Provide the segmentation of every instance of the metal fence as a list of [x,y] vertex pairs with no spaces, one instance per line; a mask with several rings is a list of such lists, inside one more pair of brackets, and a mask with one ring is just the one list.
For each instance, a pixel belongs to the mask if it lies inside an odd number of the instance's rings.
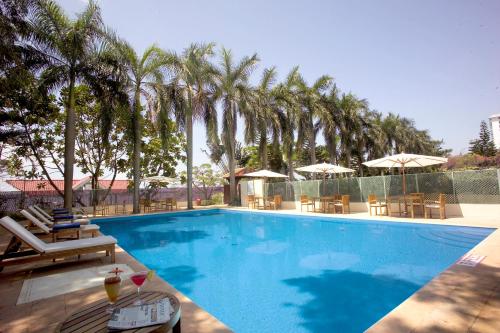
[[[0,192],[0,214],[9,214],[14,213],[33,204],[38,204],[44,207],[50,208],[61,207],[63,204],[63,198],[55,191],[49,191],[15,192]],[[78,190],[74,192],[74,206],[79,207],[91,207],[94,202],[101,202],[107,205],[124,205],[132,204],[133,200],[133,195],[131,191],[127,190],[111,190],[109,194],[106,190]],[[183,202],[187,200],[187,192],[186,188],[167,188],[151,191],[141,190],[141,198],[159,200],[163,200],[167,198],[174,198],[179,202]],[[216,187],[210,188],[212,199],[218,198],[222,203],[223,187]],[[201,199],[205,205],[213,202],[205,202],[203,192],[193,186],[193,200]]]
[[[423,192],[426,200],[437,200],[439,193],[445,193],[448,203],[465,203],[500,204],[500,169],[488,169],[484,170],[456,171],[452,172],[410,174],[406,175],[406,183],[407,193]],[[306,195],[316,197],[337,194],[349,194],[351,202],[366,202],[369,194],[374,194],[381,198],[392,196],[402,195],[402,175],[386,175],[388,176],[357,177],[330,179],[325,181],[317,180],[268,183],[264,185],[264,196],[281,195],[284,201],[298,201],[301,195]],[[252,185],[248,185],[248,193],[253,193]]]

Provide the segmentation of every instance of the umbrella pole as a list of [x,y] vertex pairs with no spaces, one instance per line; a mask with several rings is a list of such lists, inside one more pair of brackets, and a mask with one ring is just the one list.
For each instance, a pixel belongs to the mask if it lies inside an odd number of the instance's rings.
[[404,213],[406,217],[408,214],[407,209],[406,192],[406,183],[405,166],[403,162],[402,167],[402,171],[403,191],[404,209]]
[[326,172],[323,172],[323,196],[326,196]]

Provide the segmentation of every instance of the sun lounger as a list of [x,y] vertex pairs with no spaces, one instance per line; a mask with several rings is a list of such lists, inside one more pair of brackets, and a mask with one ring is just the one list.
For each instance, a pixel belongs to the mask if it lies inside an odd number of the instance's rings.
[[64,219],[61,215],[57,218],[55,218],[51,217],[48,213],[36,205],[29,206],[29,210],[38,217],[42,221],[50,226],[53,223],[68,223],[68,221],[75,223],[82,224],[89,224],[90,220],[88,219],[79,218],[77,219],[73,219],[72,216],[68,216]]
[[81,225],[76,223],[56,224],[52,224],[50,227],[25,210],[21,210],[21,214],[27,218],[32,224],[34,226],[41,230],[44,234],[48,235],[52,235],[53,242],[57,241],[57,237],[62,237],[70,235],[76,236],[76,238],[80,238],[81,233],[84,234],[91,234],[92,237],[97,237],[99,230],[99,225]]
[[[0,225],[14,235],[3,255],[0,255],[0,271],[6,266],[26,263],[43,260],[49,260],[59,258],[65,258],[78,255],[105,251],[107,256],[111,255],[111,262],[115,263],[115,246],[117,242],[115,238],[108,236],[100,236],[93,238],[84,238],[75,240],[51,243],[46,243],[38,238],[10,217],[4,217],[0,219]],[[30,250],[19,251],[24,243]]]
[[39,206],[35,204],[29,207],[33,207],[36,209],[42,214],[49,219],[54,220],[68,220],[83,219],[83,215],[76,215],[69,212],[66,208],[56,209],[52,210],[52,216]]

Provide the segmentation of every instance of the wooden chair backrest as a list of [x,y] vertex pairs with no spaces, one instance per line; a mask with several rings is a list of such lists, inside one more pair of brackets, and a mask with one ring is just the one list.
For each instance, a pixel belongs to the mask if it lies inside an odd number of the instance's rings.
[[340,194],[334,194],[333,196],[333,200],[340,200],[342,199],[342,195]]
[[444,207],[446,204],[446,195],[442,193],[440,193],[439,196],[439,203],[441,207]]
[[419,198],[417,199],[413,199],[413,202],[416,203],[423,203],[424,201],[424,193],[420,193],[421,192],[417,193],[410,193],[410,195],[416,197],[414,198]]
[[377,198],[375,194],[369,194],[368,197],[368,203],[375,203],[377,202]]
[[310,200],[309,199],[307,195],[301,195],[300,198],[300,202],[302,203],[306,203]]
[[274,201],[275,205],[281,205],[282,201],[282,196],[280,195],[274,195]]
[[342,195],[342,203],[345,207],[345,205],[349,205],[350,199],[350,195]]
[[248,202],[255,202],[255,195],[248,195],[247,198]]

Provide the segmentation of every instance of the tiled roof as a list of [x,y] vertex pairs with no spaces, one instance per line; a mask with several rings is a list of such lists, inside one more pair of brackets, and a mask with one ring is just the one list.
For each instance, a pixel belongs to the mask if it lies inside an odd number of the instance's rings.
[[[5,180],[8,184],[22,191],[30,192],[43,191],[50,191],[54,190],[50,183],[45,180],[32,180],[14,179],[12,180]],[[112,189],[115,190],[123,190],[127,189],[130,180],[115,180]],[[53,180],[54,184],[59,190],[63,191],[64,187],[64,180]],[[99,182],[102,188],[107,189],[112,181],[110,180],[100,180]],[[73,180],[73,187],[81,184],[85,179],[80,180]]]
[[[241,177],[245,174],[252,171],[250,171],[243,167],[244,168],[235,168],[235,176],[236,178]],[[228,178],[230,177],[229,173],[227,173],[223,175],[224,178]]]

